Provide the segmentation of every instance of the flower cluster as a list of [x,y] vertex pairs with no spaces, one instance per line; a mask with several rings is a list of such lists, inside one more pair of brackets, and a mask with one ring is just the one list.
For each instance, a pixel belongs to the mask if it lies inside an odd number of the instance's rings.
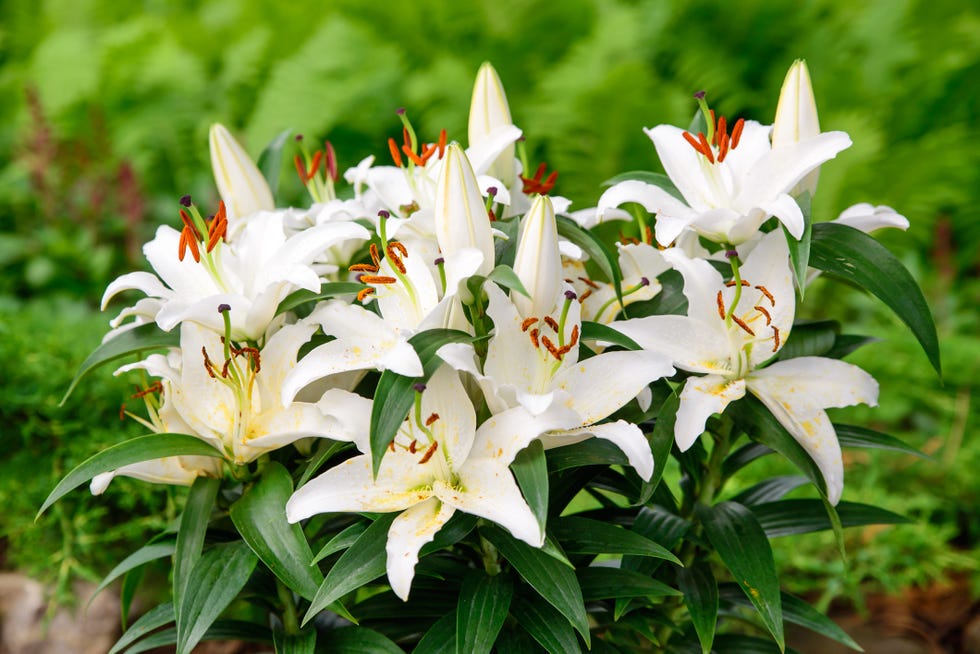
[[[571,201],[552,195],[558,174],[528,160],[496,71],[484,64],[473,90],[466,149],[443,130],[424,140],[401,109],[402,139],[389,139],[386,166],[369,157],[341,175],[331,143],[311,153],[301,139],[294,167],[312,202],[305,208],[277,208],[263,174],[222,125],[210,130],[211,159],[220,200],[212,215],[185,196],[179,203],[180,230],[163,225],[143,250],[154,272],[127,273],[109,285],[102,306],[126,290],[145,295],[115,318],[103,346],[143,329],[175,335],[170,347],[117,370],[144,372],[146,416],[126,411],[156,434],[186,434],[212,446],[215,456],[178,455],[134,461],[92,478],[92,493],[102,493],[115,475],[189,486],[200,477],[252,482],[275,451],[280,462],[307,456],[306,473],[281,510],[291,524],[322,513],[397,513],[387,532],[387,579],[396,596],[408,600],[421,551],[458,511],[491,521],[534,549],[546,545],[545,514],[515,477],[511,464],[535,441],[543,452],[597,438],[614,446],[642,484],[656,472],[648,429],[668,395],[680,395],[672,430],[677,452],[686,452],[710,426],[708,420],[747,394],[755,395],[819,468],[830,504],[839,502],[844,482],[840,444],[825,409],[877,401],[877,382],[854,365],[823,356],[785,356],[800,293],[816,272],[794,271],[800,239],[809,239],[809,207],[820,166],[851,144],[846,133],[820,131],[806,67],[798,61],[786,77],[773,126],[716,115],[700,92],[697,120],[686,130],[665,124],[646,130],[667,173],[621,180],[606,190],[595,207],[571,212]],[[837,220],[864,231],[908,223],[888,208],[856,204]],[[663,275],[679,272],[683,297],[671,312],[658,310]],[[589,231],[597,222],[623,220],[617,257]],[[354,444],[343,457],[310,457],[323,440]]]

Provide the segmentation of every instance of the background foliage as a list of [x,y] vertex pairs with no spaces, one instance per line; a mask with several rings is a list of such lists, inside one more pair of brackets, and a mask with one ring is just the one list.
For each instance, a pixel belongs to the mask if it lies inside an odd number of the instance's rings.
[[[850,573],[844,582],[832,544],[816,535],[794,539],[793,550],[777,551],[793,590],[822,589],[827,600],[866,579],[895,588],[926,582],[947,570],[977,568],[980,446],[970,433],[978,424],[980,245],[980,128],[980,11],[955,0],[881,0],[850,5],[830,0],[738,3],[605,0],[375,3],[341,0],[326,4],[247,1],[114,3],[103,0],[0,2],[0,126],[0,413],[5,451],[0,496],[7,564],[55,577],[66,554],[61,539],[89,544],[79,558],[98,568],[119,558],[100,543],[161,525],[111,527],[169,502],[168,490],[123,482],[97,501],[80,495],[30,529],[33,512],[59,475],[83,456],[134,432],[114,416],[127,391],[104,376],[90,379],[67,407],[55,406],[77,364],[98,343],[105,319],[91,313],[108,279],[135,266],[140,246],[161,222],[174,222],[177,197],[189,192],[204,206],[216,201],[207,153],[207,125],[220,120],[239,135],[254,156],[283,128],[335,143],[342,168],[385,150],[385,139],[401,130],[393,111],[404,105],[424,139],[443,128],[463,142],[472,79],[481,61],[493,60],[507,89],[515,122],[525,130],[532,160],[543,160],[560,172],[557,191],[584,206],[598,198],[601,181],[626,170],[658,168],[653,147],[639,129],[662,122],[686,125],[693,111],[691,92],[704,88],[720,112],[771,121],[782,76],[795,57],[808,59],[824,129],[848,130],[856,144],[822,169],[816,220],[828,219],[858,200],[891,205],[910,219],[910,231],[880,235],[920,280],[931,302],[944,348],[945,384],[939,385],[910,335],[893,318],[855,292],[845,293],[847,330],[888,340],[851,358],[882,381],[882,407],[873,411],[855,410],[845,419],[889,432],[935,456],[931,462],[886,453],[860,459],[850,466],[845,496],[911,514],[919,524],[852,534]],[[816,286],[802,309],[803,317],[820,318],[831,288]],[[283,178],[284,198],[298,198],[301,190],[293,177]]]

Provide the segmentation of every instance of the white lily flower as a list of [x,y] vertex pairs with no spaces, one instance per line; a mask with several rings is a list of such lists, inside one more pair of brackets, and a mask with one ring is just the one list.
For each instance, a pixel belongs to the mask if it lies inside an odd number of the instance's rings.
[[[468,140],[471,147],[482,144],[497,128],[513,125],[508,103],[502,83],[495,69],[488,61],[480,66],[474,85],[471,101],[468,124]],[[512,142],[497,156],[487,170],[487,174],[501,180],[504,189],[510,188],[517,180],[514,146]]]
[[[774,148],[790,145],[812,138],[820,134],[818,115],[808,68],[804,60],[797,60],[788,71],[781,89],[772,130],[772,144]],[[796,197],[806,191],[813,197],[816,190],[820,168],[816,168],[799,181],[790,194]]]
[[805,175],[850,145],[850,139],[844,132],[826,132],[796,143],[773,147],[769,138],[769,128],[756,122],[739,120],[730,134],[722,116],[716,126],[711,126],[712,137],[694,136],[678,127],[663,125],[644,130],[652,140],[667,174],[683,197],[683,202],[658,186],[637,180],[624,181],[609,188],[600,198],[598,205],[600,214],[625,202],[636,202],[657,216],[655,231],[657,242],[667,247],[687,230],[692,230],[714,242],[736,245],[750,239],[769,216],[776,216],[796,239],[802,237],[804,222],[801,210],[789,193]]
[[619,254],[619,265],[622,275],[621,287],[623,296],[621,301],[617,297],[612,283],[594,280],[589,277],[583,261],[563,256],[563,273],[566,281],[572,284],[581,305],[581,316],[583,320],[610,324],[624,308],[635,302],[653,299],[662,289],[657,277],[670,268],[659,249],[649,244],[641,243],[617,243]]
[[344,511],[401,512],[389,528],[387,548],[387,576],[394,592],[405,601],[408,597],[419,551],[459,509],[507,527],[513,536],[537,548],[544,543],[544,531],[524,499],[508,467],[518,453],[540,434],[568,420],[562,407],[536,417],[519,408],[492,417],[477,429],[475,411],[455,371],[445,365],[432,376],[421,396],[420,411],[403,423],[382,461],[376,480],[372,474],[372,456],[367,453],[351,458],[307,483],[293,494],[286,506],[287,519],[294,523],[318,513]]
[[264,177],[247,153],[223,125],[216,123],[210,127],[209,137],[210,155],[215,182],[221,197],[227,208],[230,232],[232,236],[237,235],[241,219],[257,212],[274,210],[275,206],[271,191]]
[[271,323],[280,302],[293,291],[304,289],[316,292],[320,287],[320,278],[312,266],[332,246],[370,237],[366,229],[353,222],[326,223],[287,237],[283,212],[259,212],[248,219],[234,243],[225,244],[219,240],[212,251],[200,254],[200,262],[191,257],[178,258],[183,235],[167,225],[158,228],[155,238],[143,247],[144,254],[156,273],[138,272],[124,274],[109,284],[102,299],[102,309],[120,291],[135,289],[144,292],[152,302],[143,301],[124,311],[111,323],[114,328],[105,338],[110,338],[132,325],[122,326],[122,319],[135,315],[136,323],[154,321],[166,332],[185,321],[194,321],[219,333],[224,333],[223,318],[215,310],[219,304],[231,306],[232,339],[259,341]]
[[847,208],[832,222],[849,226],[866,233],[883,228],[895,228],[907,231],[910,223],[906,217],[898,213],[891,207],[884,205],[875,206],[868,203],[858,203]]
[[675,439],[680,450],[686,451],[703,432],[709,415],[722,412],[729,403],[744,396],[747,389],[759,398],[813,459],[826,479],[829,501],[837,503],[843,488],[843,465],[837,437],[824,409],[861,403],[877,405],[878,383],[860,368],[837,360],[817,357],[802,357],[762,366],[777,353],[789,335],[795,312],[795,298],[785,236],[779,231],[768,234],[749,255],[740,269],[741,286],[724,282],[720,273],[705,260],[692,260],[675,251],[664,254],[685,279],[684,293],[689,302],[688,316],[652,316],[615,323],[611,325],[646,349],[667,355],[679,369],[705,375],[689,377],[683,389],[675,429]]
[[513,268],[531,298],[516,293],[512,301],[521,313],[527,316],[546,314],[554,309],[559,295],[562,277],[562,266],[555,214],[551,199],[544,195],[540,195],[535,198],[529,211],[523,219]]
[[456,143],[448,145],[441,173],[437,183],[434,205],[435,232],[439,248],[447,258],[466,248],[476,249],[484,256],[476,274],[487,276],[493,270],[495,258],[493,237],[489,218],[476,176],[465,153]]

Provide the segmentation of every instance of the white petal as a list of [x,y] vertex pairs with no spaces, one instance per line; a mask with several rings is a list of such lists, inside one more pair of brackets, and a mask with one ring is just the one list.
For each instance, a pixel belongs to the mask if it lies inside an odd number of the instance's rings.
[[373,401],[351,392],[340,388],[334,388],[326,391],[317,403],[318,408],[331,423],[329,431],[330,437],[335,439],[354,442],[362,453],[370,453],[369,437],[370,433],[370,423]]
[[[658,315],[610,323],[610,327],[629,337],[644,349],[664,355],[677,367],[692,372],[717,373],[731,372],[732,367],[732,353],[727,334],[720,331],[717,326],[682,316]],[[715,315],[715,323],[725,324]]]
[[708,375],[703,377],[692,377],[687,380],[680,396],[680,406],[676,415],[675,430],[675,441],[681,451],[686,451],[704,431],[707,419],[713,414],[722,412],[729,403],[744,396],[745,392],[745,380],[741,379],[732,380],[716,375]]
[[216,184],[220,195],[225,202],[230,222],[261,210],[270,210],[274,208],[274,202],[267,182],[252,160],[224,126],[217,124],[212,124],[209,137],[211,161]]
[[832,222],[849,226],[866,233],[882,228],[891,227],[903,230],[908,230],[909,222],[907,218],[897,213],[892,208],[885,205],[873,206],[867,203],[859,203],[844,210],[837,219]]
[[433,497],[407,509],[393,521],[388,533],[388,538],[386,546],[387,558],[386,566],[388,579],[394,593],[404,601],[408,600],[412,580],[420,549],[434,538],[436,534],[455,512],[455,508]]
[[807,411],[828,408],[837,408],[858,404],[877,405],[879,387],[877,381],[869,374],[857,366],[839,360],[820,357],[800,357],[777,362],[763,369],[753,371],[748,377],[751,389],[762,389],[771,395]]
[[532,415],[525,409],[519,406],[491,416],[478,428],[468,462],[477,459],[487,460],[488,465],[510,465],[517,453],[528,445],[533,440],[548,431],[573,429],[581,426],[581,421],[577,413],[556,403],[539,415]]
[[615,422],[589,426],[580,429],[561,432],[551,432],[541,439],[547,449],[573,444],[592,436],[606,440],[616,445],[627,457],[629,463],[643,479],[649,480],[654,470],[654,463],[650,446],[648,441],[641,430],[635,424],[620,420]]
[[596,211],[599,220],[620,219],[621,213],[611,210],[626,202],[635,202],[641,204],[648,212],[656,214],[666,214],[673,217],[694,216],[691,208],[660,187],[649,183],[636,180],[628,180],[613,185],[601,195],[597,204]]
[[489,219],[473,168],[458,144],[450,144],[447,149],[442,172],[439,177],[435,195],[434,210],[435,228],[439,247],[447,257],[463,248],[472,247],[479,249],[485,255],[479,273],[487,276],[494,267],[494,246]]
[[548,196],[541,195],[536,197],[530,209],[522,221],[519,242],[517,247],[513,269],[530,295],[530,299],[518,293],[513,296],[512,300],[520,313],[526,316],[541,316],[551,313],[556,306],[561,280],[561,260],[558,248],[558,235],[554,209]]
[[544,532],[521,493],[509,469],[498,462],[479,459],[466,464],[459,472],[459,488],[454,488],[442,482],[436,482],[434,493],[444,502],[460,510],[492,521],[508,529],[513,536],[535,547],[540,547],[544,541]]
[[162,284],[159,278],[149,272],[133,272],[121,276],[111,282],[106,289],[101,302],[101,310],[105,309],[111,299],[117,294],[125,290],[135,289],[143,292],[148,296],[161,298],[173,296],[173,292]]
[[[796,201],[786,193],[777,196],[772,200],[761,205],[760,208],[764,210],[767,215],[775,216],[787,229],[794,238],[798,240],[802,237],[805,226],[802,212]],[[740,235],[737,239],[733,237],[732,243],[737,243],[746,240],[747,236]]]
[[722,276],[709,262],[701,259],[690,259],[684,252],[677,248],[670,248],[663,251],[663,257],[684,277],[684,287],[683,292],[688,301],[688,317],[703,323],[708,326],[717,330],[719,334],[727,333],[718,314],[717,299],[717,292],[725,288]]

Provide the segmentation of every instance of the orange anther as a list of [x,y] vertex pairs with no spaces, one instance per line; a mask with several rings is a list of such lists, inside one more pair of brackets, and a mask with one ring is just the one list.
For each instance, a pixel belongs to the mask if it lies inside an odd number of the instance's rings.
[[422,457],[418,462],[419,464],[423,464],[427,462],[433,455],[438,447],[438,441],[433,441]]
[[361,263],[350,265],[348,269],[351,272],[362,272],[377,273],[379,269],[378,267],[371,264]]
[[376,267],[380,266],[380,257],[376,243],[371,243],[369,247],[369,252],[373,263]]
[[588,286],[593,289],[597,290],[601,287],[599,285],[589,278],[581,276],[577,278]]
[[774,343],[772,351],[775,352],[779,349],[780,345],[780,333],[778,327],[772,326],[773,333]]
[[360,275],[360,283],[376,285],[392,284],[396,282],[396,278],[388,276],[378,275]]
[[758,311],[763,314],[766,319],[766,325],[769,326],[771,322],[771,316],[765,308],[760,305],[753,306]]
[[297,154],[294,158],[294,163],[299,177],[302,182],[306,183],[307,179],[305,167],[301,156]]
[[420,157],[423,165],[428,161],[435,152],[437,147],[436,144],[430,144],[422,153]]
[[439,414],[434,412],[425,420],[425,426],[430,426],[440,418]]
[[403,162],[399,152],[397,144],[394,138],[389,138],[388,142],[390,153],[395,164],[399,168],[403,167]]
[[357,294],[356,299],[361,302],[363,302],[367,296],[374,293],[375,291],[374,287],[370,286],[360,290]]
[[571,334],[570,341],[568,347],[574,346],[578,343],[579,337],[579,327],[576,323],[573,327]]
[[580,303],[584,303],[585,300],[593,293],[592,289],[587,289],[585,292],[579,295],[578,299]]
[[704,154],[702,147],[699,141],[690,133],[685,131],[682,134],[686,141],[700,154]]
[[725,309],[723,295],[722,291],[719,290],[717,294],[716,299],[718,313],[721,319],[725,320]]
[[553,317],[549,316],[545,316],[542,321],[549,326],[553,331],[557,333],[559,331],[560,327],[557,321]]
[[531,341],[534,347],[537,348],[539,347],[539,337],[538,339],[539,331],[536,327],[530,330],[529,335]]
[[698,138],[702,147],[702,153],[708,159],[710,163],[715,164],[715,159],[711,147],[702,131],[698,133]]
[[773,295],[765,287],[761,285],[756,285],[758,286],[753,287],[757,289],[771,302],[772,306],[775,306],[775,301]]
[[755,336],[754,331],[743,321],[737,316],[733,314],[731,317],[734,322],[751,336]]
[[403,145],[401,149],[415,165],[424,166],[424,162],[422,158],[410,149],[408,145]]
[[522,332],[526,332],[530,327],[538,321],[538,319],[534,317],[529,317],[524,320],[521,325]]
[[323,152],[319,150],[314,153],[310,167],[306,177],[306,181],[308,181],[314,177],[318,173],[321,161],[322,162]]
[[400,253],[402,257],[407,257],[408,253],[407,249],[403,243],[397,241],[393,241],[389,243],[389,247],[394,249]]
[[446,146],[447,138],[447,133],[445,129],[441,129],[437,145],[438,149],[438,158],[442,158],[444,155]]
[[192,236],[197,240],[201,240],[201,236],[199,232],[191,219],[185,210],[181,209],[179,213],[185,229],[190,231]]
[[541,342],[553,357],[560,361],[562,360],[562,354],[552,341],[546,336],[541,336]]
[[731,138],[731,149],[734,150],[737,146],[740,140],[741,135],[744,127],[744,119],[740,118],[735,124],[732,131]]
[[[737,284],[735,280],[730,280],[725,283],[726,287],[730,288],[736,286]],[[749,282],[745,280],[740,280],[740,285],[744,287],[750,286]]]

